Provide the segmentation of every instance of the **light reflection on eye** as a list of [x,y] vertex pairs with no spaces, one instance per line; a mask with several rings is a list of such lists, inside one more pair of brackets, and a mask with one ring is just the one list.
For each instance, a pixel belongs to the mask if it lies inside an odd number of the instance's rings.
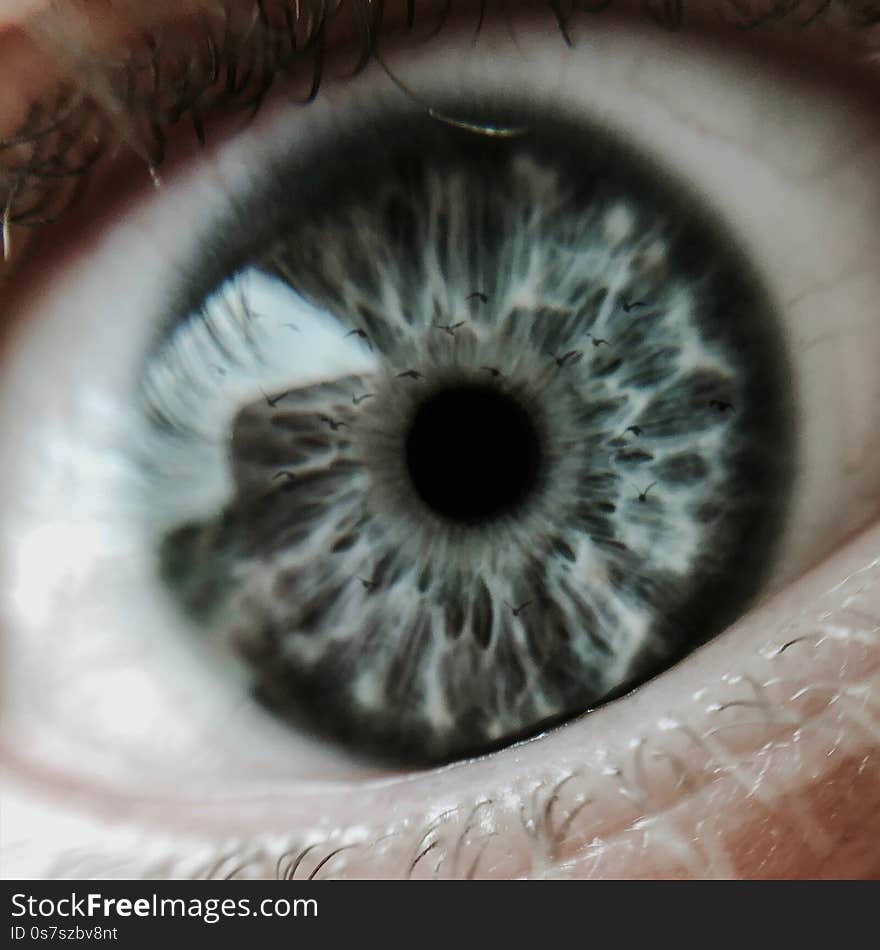
[[[117,491],[96,492],[95,485],[124,486],[131,478],[113,437],[129,425],[118,405],[152,331],[147,316],[159,312],[162,293],[200,236],[180,224],[225,212],[278,142],[326,134],[387,85],[379,73],[366,73],[355,86],[335,89],[305,113],[273,103],[262,121],[174,177],[101,237],[90,252],[88,277],[60,272],[47,280],[27,331],[5,384],[4,405],[16,404],[15,418],[3,421],[22,447],[12,483],[21,510],[6,516],[17,553],[14,611],[23,636],[19,682],[58,683],[40,717],[54,728],[62,716],[80,735],[37,739],[64,764],[83,746],[114,781],[127,781],[159,765],[164,787],[182,780],[197,788],[207,780],[248,797],[255,774],[267,783],[353,774],[319,747],[292,738],[213,685],[217,673],[170,636],[155,637],[152,630],[173,629],[173,614],[139,590],[144,576],[127,511],[112,503]],[[800,449],[801,479],[780,585],[865,522],[873,509],[878,461],[870,397],[878,385],[867,355],[878,350],[870,303],[877,274],[851,260],[876,248],[876,182],[869,153],[840,176],[817,173],[848,120],[863,133],[870,116],[856,103],[811,96],[810,125],[789,124],[790,140],[770,136],[781,110],[807,98],[799,86],[758,110],[748,75],[738,80],[744,99],[738,100],[723,70],[736,68],[732,60],[717,60],[718,75],[702,73],[701,102],[690,103],[679,83],[686,74],[680,44],[674,60],[655,32],[590,29],[590,60],[563,53],[551,25],[531,31],[524,60],[502,33],[488,27],[481,41],[507,51],[490,62],[444,41],[394,61],[409,83],[440,86],[520,83],[588,108],[685,171],[734,224],[746,249],[761,261],[788,320],[787,331],[805,357],[794,381],[802,414],[818,421],[806,424]],[[568,779],[564,796],[551,780],[532,789],[528,804],[557,830],[586,802],[568,756],[552,773]],[[481,814],[495,805],[485,787],[454,820],[456,831],[478,851],[477,831],[499,833],[506,818]],[[129,301],[116,326],[85,332],[107,298]],[[606,743],[608,714],[573,726],[597,752]],[[20,687],[10,691],[12,711],[22,724],[35,715]],[[34,365],[52,365],[59,390],[47,399]],[[846,311],[847,336],[820,343],[832,331],[828,314]],[[850,385],[843,400],[828,402],[827,391],[845,367]],[[68,661],[55,671],[45,669],[46,635]],[[850,463],[853,444],[862,450],[846,484],[827,477]],[[72,635],[62,645],[51,635],[61,615],[69,616]],[[772,168],[782,158],[791,171],[795,154],[800,162],[788,186]],[[83,386],[82,367],[107,368],[99,385]],[[490,873],[518,873],[515,860],[494,856]],[[686,46],[690,67],[706,70],[710,55]],[[713,90],[734,98],[717,117],[710,98]],[[440,834],[437,815],[422,828],[426,846]],[[836,240],[810,243],[820,223]],[[116,636],[121,626],[125,637],[98,643],[95,630]],[[811,293],[816,276],[836,294]],[[636,696],[608,709],[620,711],[642,701]],[[837,432],[843,433],[837,456],[828,444]],[[127,767],[113,759],[124,741]],[[520,825],[538,835],[535,819],[525,818]],[[71,350],[58,354],[58,331]],[[838,523],[814,515],[833,509]],[[815,187],[807,198],[803,181],[810,176]],[[847,199],[847,188],[859,195],[861,206]],[[464,876],[471,865],[459,862],[455,873]],[[613,780],[618,766],[609,763],[606,779]],[[143,619],[131,630],[129,612]],[[74,424],[77,440],[62,436]],[[72,546],[80,555],[73,575]],[[118,570],[121,556],[131,573]]]

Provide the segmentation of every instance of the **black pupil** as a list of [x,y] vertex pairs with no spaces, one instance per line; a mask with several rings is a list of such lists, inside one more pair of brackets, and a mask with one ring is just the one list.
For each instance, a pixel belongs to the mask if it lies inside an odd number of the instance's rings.
[[513,398],[490,387],[466,386],[442,391],[428,398],[416,412],[406,439],[407,466],[415,490],[426,504],[437,513],[452,520],[469,523],[483,521],[509,513],[522,504],[536,484],[541,458],[541,447],[533,419]]

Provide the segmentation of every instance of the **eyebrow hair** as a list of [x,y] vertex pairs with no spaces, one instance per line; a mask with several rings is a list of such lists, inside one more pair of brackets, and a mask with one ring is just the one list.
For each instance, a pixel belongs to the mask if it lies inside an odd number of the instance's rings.
[[[81,7],[47,7],[0,33],[0,50],[7,46],[5,59],[23,72],[36,61],[43,86],[36,96],[17,88],[19,123],[0,143],[0,276],[13,255],[13,228],[37,228],[60,219],[82,194],[91,172],[101,159],[125,146],[141,158],[155,179],[165,159],[168,132],[187,119],[198,141],[205,144],[205,124],[210,117],[237,111],[254,116],[278,79],[302,82],[302,102],[309,103],[318,95],[335,33],[353,43],[357,53],[350,73],[357,74],[377,55],[377,44],[390,25],[411,29],[431,0],[339,0],[331,7],[329,0],[197,0],[148,5],[137,0],[88,0]],[[531,0],[553,13],[562,41],[570,45],[569,23],[575,14],[604,12],[613,6],[638,9],[665,29],[678,30],[694,19],[748,30],[794,26],[842,44],[854,61],[880,64],[880,0],[619,0]],[[434,31],[438,33],[452,13],[453,0],[441,3]],[[488,0],[474,0],[478,31],[487,12]]]

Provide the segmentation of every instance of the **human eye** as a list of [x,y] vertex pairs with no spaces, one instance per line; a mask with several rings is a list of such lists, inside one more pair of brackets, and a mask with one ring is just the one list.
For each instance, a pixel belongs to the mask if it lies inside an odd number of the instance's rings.
[[[34,875],[511,877],[510,876],[861,876],[877,872],[878,83],[843,8],[803,5],[779,18],[697,4],[689,27],[675,22],[677,6],[622,5],[592,16],[561,4],[525,3],[518,11],[344,3],[321,40],[316,7],[261,3],[204,8],[204,18],[165,20],[127,3],[93,24],[90,44],[122,51],[77,58],[85,39],[79,16],[34,20],[30,29],[62,76],[81,76],[42,111],[27,88],[7,109],[31,134],[2,152],[5,340],[0,405],[5,456],[3,529],[5,840],[10,868]],[[520,481],[505,481],[520,455],[491,470],[486,490],[434,476],[466,439],[471,456],[506,428],[535,449]],[[71,169],[96,161],[93,187],[60,216],[81,179]],[[401,456],[419,499],[400,500]],[[417,651],[382,653],[389,637],[416,641]],[[112,130],[120,154],[113,161],[94,148]],[[42,187],[21,198],[22,160]],[[285,60],[270,89],[262,54]],[[504,454],[505,440],[492,442],[484,467]]]

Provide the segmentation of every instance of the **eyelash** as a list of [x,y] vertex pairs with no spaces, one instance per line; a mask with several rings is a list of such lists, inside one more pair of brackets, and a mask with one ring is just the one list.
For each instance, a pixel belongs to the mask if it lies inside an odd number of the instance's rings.
[[[331,20],[350,13],[358,20],[357,57],[351,75],[361,72],[374,57],[385,26],[388,0],[341,0],[332,11],[326,0],[313,0],[292,9],[288,0],[252,0],[247,10],[235,11],[232,0],[222,0],[200,16],[200,35],[180,38],[172,28],[147,30],[112,59],[81,49],[62,50],[74,74],[88,77],[78,85],[69,81],[29,106],[23,123],[7,140],[0,139],[0,245],[4,264],[12,258],[12,227],[36,228],[59,220],[83,193],[90,173],[103,157],[126,145],[144,161],[155,181],[165,159],[167,133],[187,117],[200,144],[205,144],[205,121],[212,116],[247,111],[251,120],[279,78],[309,82],[303,105],[315,100],[322,82]],[[722,19],[747,30],[797,16],[805,7],[810,8],[798,22],[804,28],[821,19],[869,29],[880,21],[880,9],[855,8],[844,0],[784,0],[761,11],[748,0],[718,0],[716,7]],[[549,8],[565,43],[572,45],[567,26],[574,13],[599,13],[610,8],[615,0],[535,0]],[[686,0],[643,0],[646,11],[662,29],[677,30],[684,23]],[[447,0],[427,40],[438,34],[452,14],[452,0]],[[405,25],[411,31],[423,2],[406,0]],[[479,0],[474,28],[478,33],[487,14],[488,0]],[[301,78],[296,68],[308,64]]]
[[[249,17],[235,17],[231,2],[203,15],[201,35],[174,47],[173,33],[146,33],[116,56],[116,62],[85,53],[66,51],[78,74],[87,76],[82,89],[68,82],[50,96],[31,105],[22,125],[9,140],[0,141],[4,258],[10,257],[10,230],[13,225],[29,227],[50,223],[61,217],[81,194],[89,171],[107,154],[124,143],[143,159],[153,175],[165,160],[167,132],[189,116],[199,143],[205,144],[204,121],[212,115],[250,109],[252,118],[280,74],[288,74],[304,57],[312,57],[311,82],[307,102],[316,96],[322,79],[327,13],[323,0],[313,0],[321,16],[301,8],[298,20],[285,0],[255,0]],[[373,42],[372,23],[366,21],[358,69],[367,63]],[[371,6],[368,0],[354,0],[363,11]]]

